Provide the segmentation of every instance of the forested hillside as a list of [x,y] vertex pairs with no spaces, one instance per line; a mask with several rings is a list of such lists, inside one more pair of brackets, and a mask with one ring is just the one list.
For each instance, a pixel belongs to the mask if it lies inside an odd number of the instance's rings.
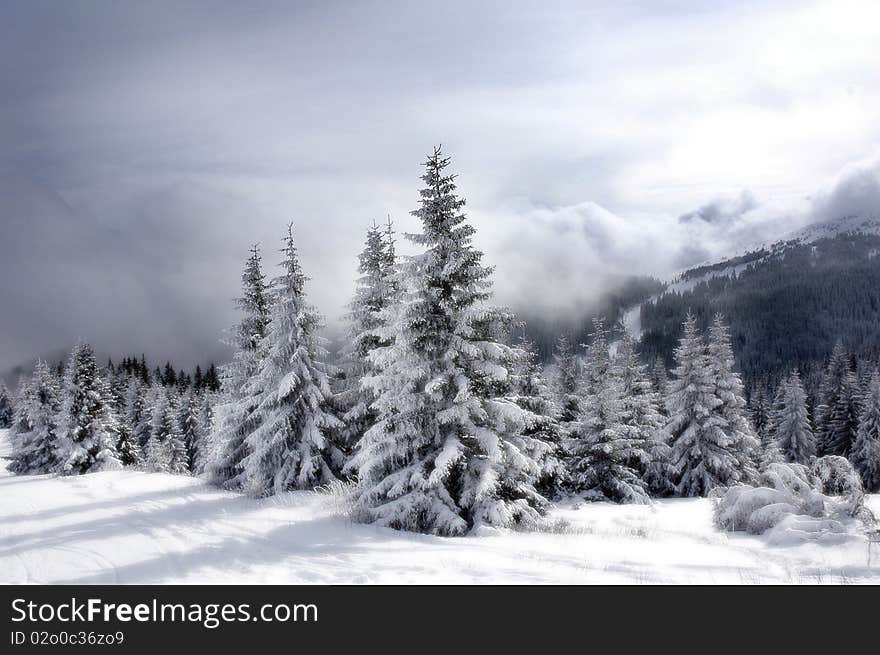
[[[681,335],[681,325],[689,309],[696,317],[699,325],[705,327],[717,311],[729,318],[736,360],[748,387],[768,384],[774,387],[786,371],[796,367],[802,371],[809,391],[814,391],[818,373],[826,362],[836,341],[840,340],[857,360],[877,360],[880,346],[880,235],[849,233],[805,243],[792,241],[752,258],[740,258],[685,273],[682,278],[683,283],[641,306],[642,354],[648,362],[658,357],[671,366],[674,347]],[[711,277],[712,273],[731,269],[739,264],[738,273]],[[691,286],[686,283],[701,278]]]

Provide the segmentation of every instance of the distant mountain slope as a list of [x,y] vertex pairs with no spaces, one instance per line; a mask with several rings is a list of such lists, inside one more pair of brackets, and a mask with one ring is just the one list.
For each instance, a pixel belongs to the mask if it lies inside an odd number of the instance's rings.
[[842,339],[847,348],[859,359],[880,360],[880,220],[849,217],[835,222],[812,225],[770,245],[730,259],[684,272],[660,294],[641,305],[639,321],[644,356],[649,360],[660,356],[671,366],[673,349],[680,335],[680,326],[689,308],[705,325],[715,312],[722,312],[730,322],[737,360],[747,383],[775,383],[786,369],[796,366],[813,381],[837,339]]
[[812,243],[821,239],[830,238],[845,234],[853,234],[880,235],[880,218],[868,218],[853,216],[847,216],[834,221],[818,223],[807,226],[788,237],[784,242]]

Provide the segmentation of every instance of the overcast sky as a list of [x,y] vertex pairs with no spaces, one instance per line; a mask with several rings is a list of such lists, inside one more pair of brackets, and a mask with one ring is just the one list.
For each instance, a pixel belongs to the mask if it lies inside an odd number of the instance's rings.
[[238,292],[240,270],[250,243],[261,242],[271,266],[286,222],[294,221],[312,299],[333,324],[349,297],[366,224],[390,214],[401,230],[413,230],[421,161],[437,142],[449,152],[488,263],[497,265],[497,300],[533,312],[571,312],[626,273],[662,275],[815,220],[880,208],[880,59],[880,5],[876,2],[550,2],[158,2],[4,0],[0,10],[0,369],[70,346],[78,337],[90,340],[104,352],[144,352],[187,365],[217,355],[221,330],[237,319],[230,301]]

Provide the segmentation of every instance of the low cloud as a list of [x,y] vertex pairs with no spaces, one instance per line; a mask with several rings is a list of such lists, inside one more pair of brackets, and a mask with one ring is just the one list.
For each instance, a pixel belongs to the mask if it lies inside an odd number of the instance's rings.
[[499,300],[529,315],[581,315],[629,276],[646,275],[667,279],[688,268],[715,261],[768,244],[809,221],[809,214],[803,203],[761,202],[749,190],[732,197],[719,197],[677,217],[660,214],[623,216],[593,202],[557,207],[522,205],[504,207],[503,229],[477,215],[477,224],[489,224],[492,235],[500,234],[485,247],[491,262],[497,264],[496,291]]
[[686,223],[697,221],[713,224],[734,222],[740,219],[744,214],[757,208],[758,202],[750,191],[744,190],[737,198],[722,198],[716,199],[694,210],[681,215],[678,219],[679,222]]
[[813,222],[829,221],[852,216],[871,218],[880,217],[880,158],[848,165],[828,188],[813,197],[811,216]]

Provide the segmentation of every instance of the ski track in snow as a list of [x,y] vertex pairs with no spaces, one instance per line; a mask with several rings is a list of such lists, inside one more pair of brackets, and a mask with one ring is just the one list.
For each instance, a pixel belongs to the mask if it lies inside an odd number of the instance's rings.
[[[569,523],[562,533],[520,533],[486,530],[478,537],[443,538],[403,533],[373,526],[358,525],[335,513],[326,497],[302,491],[260,501],[210,487],[191,477],[124,471],[65,478],[49,476],[11,476],[0,463],[0,583],[65,583],[69,584],[162,583],[242,584],[247,583],[467,583],[781,583],[880,582],[880,548],[875,547],[872,568],[866,566],[866,542],[855,538],[837,545],[810,543],[774,548],[759,537],[720,533],[712,525],[709,499],[672,499],[645,506],[622,506],[600,503],[556,508],[554,516]],[[8,455],[8,442],[0,432],[0,456]],[[880,495],[869,499],[875,512],[880,513]]]

